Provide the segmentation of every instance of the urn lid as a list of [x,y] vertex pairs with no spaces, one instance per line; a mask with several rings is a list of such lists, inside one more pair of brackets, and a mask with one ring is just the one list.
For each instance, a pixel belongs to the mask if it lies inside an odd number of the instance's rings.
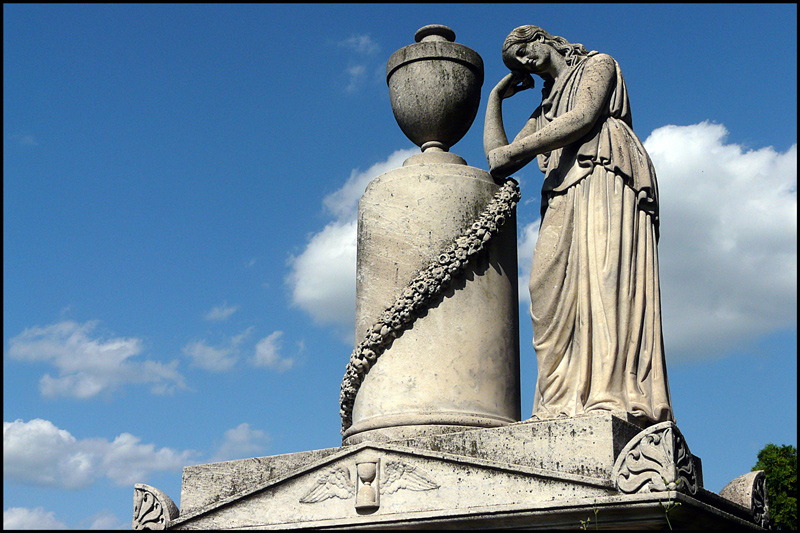
[[427,42],[436,41],[444,41],[455,42],[455,32],[450,28],[444,25],[434,24],[427,25],[419,29],[415,34],[415,41],[418,43],[423,41]]
[[416,43],[404,47],[392,54],[387,63],[387,83],[394,72],[400,67],[413,61],[430,60],[449,60],[464,64],[474,71],[482,84],[484,69],[482,59],[478,53],[463,45],[455,42],[455,32],[445,25],[431,24],[420,28],[415,34]]

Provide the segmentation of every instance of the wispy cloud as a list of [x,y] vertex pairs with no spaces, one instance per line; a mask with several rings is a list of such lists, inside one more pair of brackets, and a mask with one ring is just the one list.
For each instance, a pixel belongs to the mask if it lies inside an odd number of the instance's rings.
[[10,340],[9,357],[16,360],[32,362],[39,361],[51,363],[58,371],[58,376],[44,375],[39,384],[42,395],[48,397],[58,397],[91,398],[101,393],[114,390],[124,385],[137,384],[150,384],[152,393],[161,394],[170,392],[176,388],[185,388],[185,380],[177,370],[178,360],[166,364],[150,360],[140,361],[135,359],[144,351],[141,339],[116,337],[108,339],[90,336],[99,321],[90,321],[82,325],[69,319],[49,326],[29,328]]
[[192,365],[213,372],[222,372],[228,370],[233,367],[238,360],[238,356],[236,348],[232,346],[228,346],[221,348],[214,347],[207,344],[205,340],[191,342],[183,348],[183,353],[190,358]]
[[132,485],[137,482],[146,482],[151,473],[163,471],[177,471],[192,460],[197,454],[193,450],[179,451],[168,448],[157,448],[152,444],[142,444],[140,438],[128,433],[122,433],[111,442],[102,438],[77,439],[66,430],[59,428],[49,421],[41,419],[34,419],[27,422],[20,419],[13,422],[3,422],[3,481],[22,484],[67,489],[81,489],[91,485],[100,478],[107,478],[120,486]]
[[363,85],[366,78],[366,73],[367,69],[366,65],[352,65],[345,70],[349,81],[345,88],[348,93],[353,93],[358,91]]
[[360,55],[370,56],[378,54],[381,49],[380,45],[372,39],[372,37],[368,34],[362,34],[360,35],[353,35],[338,42],[338,45],[353,51]]
[[235,428],[230,429],[225,432],[223,440],[211,460],[213,462],[225,461],[258,456],[262,455],[271,439],[269,435],[264,431],[252,428],[247,423],[243,423]]
[[380,45],[369,34],[362,34],[360,35],[353,35],[336,43],[337,46],[347,51],[347,66],[344,71],[344,75],[346,80],[345,91],[352,94],[358,92],[369,80],[375,78],[368,73],[374,72],[377,61],[377,57],[381,49]]
[[280,355],[282,331],[276,331],[262,339],[256,344],[255,353],[251,361],[254,366],[261,367],[266,367],[281,372],[288,370],[294,365],[294,360],[290,358],[285,358]]
[[63,530],[68,529],[67,525],[56,519],[53,511],[47,511],[41,507],[37,507],[32,509],[21,507],[12,507],[3,511],[3,530]]
[[38,146],[39,144],[35,137],[29,134],[14,134],[9,136],[9,139],[15,143],[20,146]]
[[130,521],[123,522],[112,512],[108,510],[104,510],[81,521],[84,524],[88,524],[85,529],[92,530],[120,530],[124,529],[129,530],[131,527]]
[[241,349],[240,347],[253,330],[253,326],[243,332],[233,337],[228,341],[222,345],[217,347],[209,345],[206,340],[202,340],[190,342],[183,348],[183,352],[191,361],[191,365],[197,367],[213,372],[222,372],[230,369],[239,361]]
[[231,315],[237,311],[238,307],[236,306],[228,306],[226,302],[221,305],[213,308],[204,315],[204,319],[208,321],[226,321]]

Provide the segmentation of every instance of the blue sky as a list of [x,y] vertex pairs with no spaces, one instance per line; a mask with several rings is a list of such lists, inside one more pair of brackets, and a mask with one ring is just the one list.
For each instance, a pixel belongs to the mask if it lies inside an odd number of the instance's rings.
[[[660,251],[665,344],[675,416],[692,452],[702,458],[706,488],[716,491],[754,465],[757,451],[768,442],[797,445],[797,5],[572,5],[472,4],[458,5],[3,5],[3,303],[4,527],[75,528],[130,528],[134,482],[144,482],[163,490],[180,506],[181,467],[191,464],[339,446],[338,390],[354,342],[356,201],[371,178],[402,163],[416,149],[394,122],[385,81],[385,61],[425,24],[440,23],[455,29],[456,40],[481,54],[486,72],[482,104],[472,130],[451,149],[476,167],[487,168],[482,149],[482,124],[487,92],[505,73],[499,50],[509,30],[528,22],[616,58],[629,88],[635,130],[646,143],[659,177],[662,233]],[[520,276],[525,282],[537,233],[541,174],[533,165],[518,173],[523,196],[518,208]],[[531,412],[536,368],[525,294],[521,294],[522,413]],[[514,135],[539,102],[538,87],[506,104],[506,127]]]

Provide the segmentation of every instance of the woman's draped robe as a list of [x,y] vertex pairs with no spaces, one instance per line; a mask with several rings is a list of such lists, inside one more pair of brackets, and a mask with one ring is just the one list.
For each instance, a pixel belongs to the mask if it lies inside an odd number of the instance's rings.
[[[541,170],[545,173],[542,202],[542,220],[535,250],[530,281],[531,313],[538,370],[533,417],[544,418],[578,415],[597,410],[626,411],[647,424],[673,420],[662,337],[657,243],[658,237],[658,205],[656,176],[653,165],[640,140],[632,131],[628,95],[616,61],[616,76],[600,117],[591,132],[577,142],[538,157]],[[586,65],[595,60],[614,60],[594,52],[578,64],[550,90],[533,116],[539,128],[571,109],[580,90]]]

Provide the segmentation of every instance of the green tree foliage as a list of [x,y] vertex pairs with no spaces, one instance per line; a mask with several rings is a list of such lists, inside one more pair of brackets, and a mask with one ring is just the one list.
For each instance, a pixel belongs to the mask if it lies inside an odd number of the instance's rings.
[[779,446],[769,443],[757,455],[758,460],[752,470],[761,470],[765,471],[769,507],[772,526],[779,529],[797,530],[797,491],[796,487],[797,475],[797,451],[795,447],[789,445]]

